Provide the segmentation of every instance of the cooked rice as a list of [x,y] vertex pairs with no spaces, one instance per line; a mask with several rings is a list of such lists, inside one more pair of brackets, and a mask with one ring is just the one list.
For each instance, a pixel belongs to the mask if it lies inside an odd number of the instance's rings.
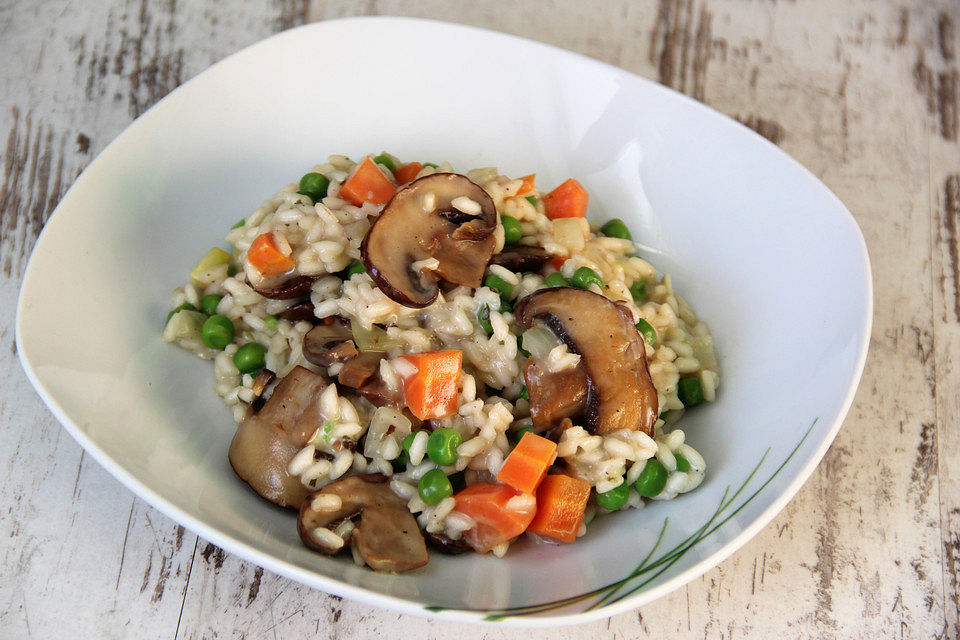
[[[318,319],[340,314],[366,329],[378,324],[393,342],[379,368],[384,385],[397,390],[415,369],[401,354],[437,349],[458,349],[464,353],[456,414],[435,422],[434,427],[450,427],[463,435],[456,464],[443,469],[447,474],[465,470],[467,483],[494,479],[511,449],[507,432],[530,425],[528,401],[519,397],[524,385],[513,312],[500,310],[500,293],[488,287],[457,287],[440,295],[427,309],[406,308],[387,297],[364,272],[343,280],[336,275],[360,258],[360,244],[382,207],[368,203],[359,208],[338,197],[340,186],[356,164],[345,156],[334,155],[313,170],[331,179],[327,197],[316,204],[289,183],[227,234],[235,263],[245,265],[245,253],[257,236],[270,230],[283,248],[288,248],[299,274],[317,276],[309,297]],[[584,219],[547,219],[541,198],[531,202],[518,194],[523,181],[500,175],[494,167],[468,171],[467,176],[487,191],[500,214],[516,217],[523,232],[519,245],[538,246],[566,259],[559,270],[568,279],[579,267],[589,267],[602,277],[603,285],[592,290],[625,305],[635,320],[645,319],[657,332],[658,341],[645,347],[660,406],[674,425],[684,406],[677,395],[680,376],[698,377],[706,401],[714,401],[720,378],[709,329],[674,290],[670,275],[659,276],[653,266],[634,254],[634,243],[597,234]],[[309,487],[318,488],[346,474],[379,472],[391,477],[390,486],[404,500],[426,530],[458,539],[475,524],[469,517],[454,510],[455,500],[448,497],[436,505],[426,505],[417,492],[418,479],[436,466],[426,455],[428,433],[419,430],[409,447],[407,469],[395,474],[391,461],[400,456],[402,439],[412,431],[409,421],[396,411],[373,407],[367,400],[329,385],[318,400],[325,422],[288,466]],[[237,338],[222,351],[214,353],[200,343],[180,343],[200,357],[214,357],[215,391],[241,422],[255,398],[252,375],[241,376],[232,359],[239,347],[252,341],[266,346],[266,367],[282,378],[296,366],[334,377],[342,365],[320,368],[306,361],[301,344],[312,323],[289,321],[278,317],[293,301],[265,299],[251,287],[245,269],[230,276],[226,265],[218,265],[172,293],[170,303],[175,308],[187,302],[197,307],[204,295],[223,295],[216,312],[233,321]],[[669,499],[696,488],[704,478],[705,461],[676,428],[668,432],[663,419],[656,422],[653,438],[637,431],[593,436],[579,425],[566,430],[559,439],[558,454],[569,472],[587,481],[600,493],[637,480],[648,459],[655,458],[669,471],[665,490],[654,499]],[[543,287],[545,273],[515,273],[493,264],[487,270],[512,285],[511,303]],[[337,532],[322,528],[313,533],[319,544],[332,549],[346,545],[354,526],[347,520]],[[547,354],[548,370],[558,371],[578,365],[580,356],[561,344]],[[338,509],[339,497],[322,494],[313,500],[317,508]],[[479,203],[460,197],[452,204],[465,213],[479,213]],[[649,297],[638,305],[631,296],[630,286],[643,281]],[[594,516],[607,512],[591,502],[578,535],[583,535]],[[634,491],[623,508],[643,508],[644,500]],[[491,336],[480,325],[478,311],[487,306]],[[438,168],[424,167],[417,177],[453,169],[447,162]],[[678,471],[676,455],[682,455],[690,465],[689,471]],[[433,258],[414,263],[414,269],[437,267]],[[503,556],[509,544],[494,547],[494,555]]]

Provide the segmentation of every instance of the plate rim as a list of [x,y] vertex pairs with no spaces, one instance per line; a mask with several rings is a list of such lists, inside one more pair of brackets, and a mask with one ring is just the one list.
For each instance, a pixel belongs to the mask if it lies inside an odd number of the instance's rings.
[[18,359],[29,381],[43,402],[62,426],[106,471],[137,496],[165,515],[198,535],[245,560],[309,587],[371,605],[421,617],[450,621],[520,627],[552,627],[586,623],[607,618],[648,604],[682,587],[720,564],[752,539],[784,509],[817,468],[836,437],[851,407],[865,368],[873,322],[873,280],[869,254],[863,234],[852,213],[826,184],[785,151],[756,132],[717,110],[680,92],[627,70],[580,53],[528,38],[481,27],[437,20],[402,16],[356,16],[315,22],[283,31],[243,47],[207,67],[174,89],[128,125],[91,161],[91,165],[149,115],[211,71],[268,43],[295,37],[305,31],[375,23],[399,23],[403,28],[425,26],[432,28],[462,30],[546,49],[553,56],[567,56],[637,82],[674,100],[679,99],[718,122],[747,132],[780,155],[780,159],[820,185],[844,216],[840,216],[853,231],[863,272],[863,313],[858,327],[861,331],[855,367],[839,410],[809,457],[783,491],[748,525],[727,542],[692,566],[660,584],[638,592],[610,605],[586,611],[530,616],[511,616],[492,621],[485,619],[486,614],[457,608],[430,610],[422,603],[358,586],[303,568],[259,550],[196,518],[157,493],[127,471],[78,426],[40,379],[30,359],[29,346],[24,348],[22,333],[25,310],[24,294],[33,273],[34,258],[54,219],[77,186],[85,183],[89,177],[86,168],[70,186],[38,235],[22,277],[16,306],[15,335]]

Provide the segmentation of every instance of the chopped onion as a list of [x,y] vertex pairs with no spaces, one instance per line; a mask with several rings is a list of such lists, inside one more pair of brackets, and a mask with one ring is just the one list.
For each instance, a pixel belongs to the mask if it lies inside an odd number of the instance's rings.
[[398,339],[389,337],[385,330],[372,324],[370,329],[364,329],[359,321],[355,321],[351,323],[351,329],[353,337],[358,349],[362,352],[385,352],[394,347],[403,347],[402,342]]
[[376,410],[371,418],[368,431],[365,438],[363,453],[369,459],[381,455],[381,445],[384,439],[388,434],[394,436],[396,442],[400,442],[411,432],[412,422],[398,411],[389,407],[381,407]]
[[162,334],[162,339],[166,342],[174,343],[178,346],[204,359],[210,359],[217,355],[215,351],[204,344],[201,337],[201,328],[207,316],[199,312],[182,309],[172,315],[166,324]]
[[585,245],[585,239],[589,228],[584,218],[560,218],[553,221],[552,227],[553,241],[567,248],[571,254],[582,251]]
[[693,354],[700,364],[703,369],[717,370],[717,363],[714,354],[712,337],[708,335],[694,338],[692,342]]
[[559,340],[554,333],[544,326],[539,325],[527,330],[522,334],[521,340],[523,349],[530,353],[530,355],[538,360],[544,359],[553,348],[561,344]]

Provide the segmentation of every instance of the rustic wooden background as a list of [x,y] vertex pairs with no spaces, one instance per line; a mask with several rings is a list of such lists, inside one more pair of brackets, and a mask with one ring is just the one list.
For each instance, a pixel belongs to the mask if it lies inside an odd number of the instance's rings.
[[[0,635],[5,638],[329,638],[588,638],[609,637],[800,638],[959,637],[960,566],[960,366],[960,237],[960,181],[958,35],[960,4],[955,0],[844,2],[833,0],[633,0],[524,2],[368,1],[104,0],[93,2],[0,0],[0,129],[5,130],[0,216],[0,420]],[[876,308],[871,354],[855,404],[838,438],[814,476],[770,526],[730,559],[686,587],[644,608],[605,621],[556,631],[531,632],[428,622],[324,595],[230,556],[146,506],[85,456],[34,395],[16,359],[13,330],[15,300],[28,256],[41,227],[75,177],[127,124],[176,86],[230,53],[283,29],[307,22],[356,14],[391,14],[436,18],[501,30],[581,52],[674,87],[743,122],[785,149],[829,185],[853,212],[864,232],[873,261]]]

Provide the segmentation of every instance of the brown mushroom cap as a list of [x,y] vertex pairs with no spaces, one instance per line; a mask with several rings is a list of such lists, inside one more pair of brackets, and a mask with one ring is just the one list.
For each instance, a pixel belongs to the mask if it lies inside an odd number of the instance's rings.
[[358,351],[353,341],[353,334],[349,328],[338,322],[324,325],[315,326],[304,335],[302,348],[304,356],[308,361],[315,365],[324,367],[329,366],[336,362],[345,362],[358,355]]
[[[480,286],[485,269],[496,246],[494,234],[497,223],[497,213],[493,200],[481,187],[462,175],[451,173],[436,173],[411,182],[397,191],[370,228],[361,246],[361,252],[367,271],[381,290],[393,300],[408,307],[421,308],[431,304],[439,294],[438,279],[461,285],[476,287]],[[458,210],[452,202],[461,197],[468,198],[481,207],[479,213]],[[413,262],[436,258],[440,265],[434,270],[413,271]]]
[[316,277],[302,275],[298,276],[283,275],[282,279],[265,279],[261,282],[254,283],[252,280],[250,283],[253,289],[262,296],[273,299],[289,299],[298,298],[309,294]]
[[[319,544],[312,533],[320,528],[330,528],[346,519],[352,519],[358,516],[360,520],[349,539],[369,566],[376,571],[399,572],[408,571],[426,565],[429,559],[424,539],[416,520],[407,508],[406,502],[392,492],[385,476],[378,474],[352,476],[338,480],[313,493],[303,501],[298,520],[298,532],[304,544],[309,548],[329,554],[335,554],[340,549],[331,549]],[[320,495],[337,495],[342,506],[335,509],[314,509],[314,499]]]
[[307,301],[294,304],[280,312],[278,317],[294,323],[300,321],[305,321],[317,324],[321,322],[314,314],[314,305]]
[[276,378],[276,374],[272,371],[264,367],[257,375],[254,379],[251,388],[254,394],[258,397],[262,396],[266,389]]
[[377,352],[364,352],[345,362],[338,375],[338,381],[341,385],[352,388],[374,405],[378,407],[382,406],[403,407],[403,398],[402,389],[389,388],[379,376],[380,363],[386,354]]
[[474,549],[462,539],[455,540],[441,533],[436,533],[424,532],[424,536],[428,545],[445,554],[452,555],[460,555],[471,551]]
[[[571,352],[579,353],[589,384],[584,418],[586,427],[595,434],[603,434],[625,429],[642,431],[651,435],[658,413],[658,397],[648,370],[644,343],[627,309],[601,295],[568,286],[539,290],[522,299],[516,307],[516,319],[519,326],[530,329],[537,320],[545,324],[567,345]],[[532,406],[534,402],[534,390],[528,387]]]
[[554,257],[540,246],[517,246],[506,248],[491,257],[490,263],[502,266],[514,272],[524,272],[537,271]]
[[321,376],[298,365],[279,382],[270,397],[259,411],[248,415],[240,424],[229,448],[229,461],[236,474],[267,500],[288,508],[298,508],[310,490],[303,486],[298,477],[291,475],[288,470],[289,461],[306,445],[313,433],[324,424],[316,397],[329,383]]

